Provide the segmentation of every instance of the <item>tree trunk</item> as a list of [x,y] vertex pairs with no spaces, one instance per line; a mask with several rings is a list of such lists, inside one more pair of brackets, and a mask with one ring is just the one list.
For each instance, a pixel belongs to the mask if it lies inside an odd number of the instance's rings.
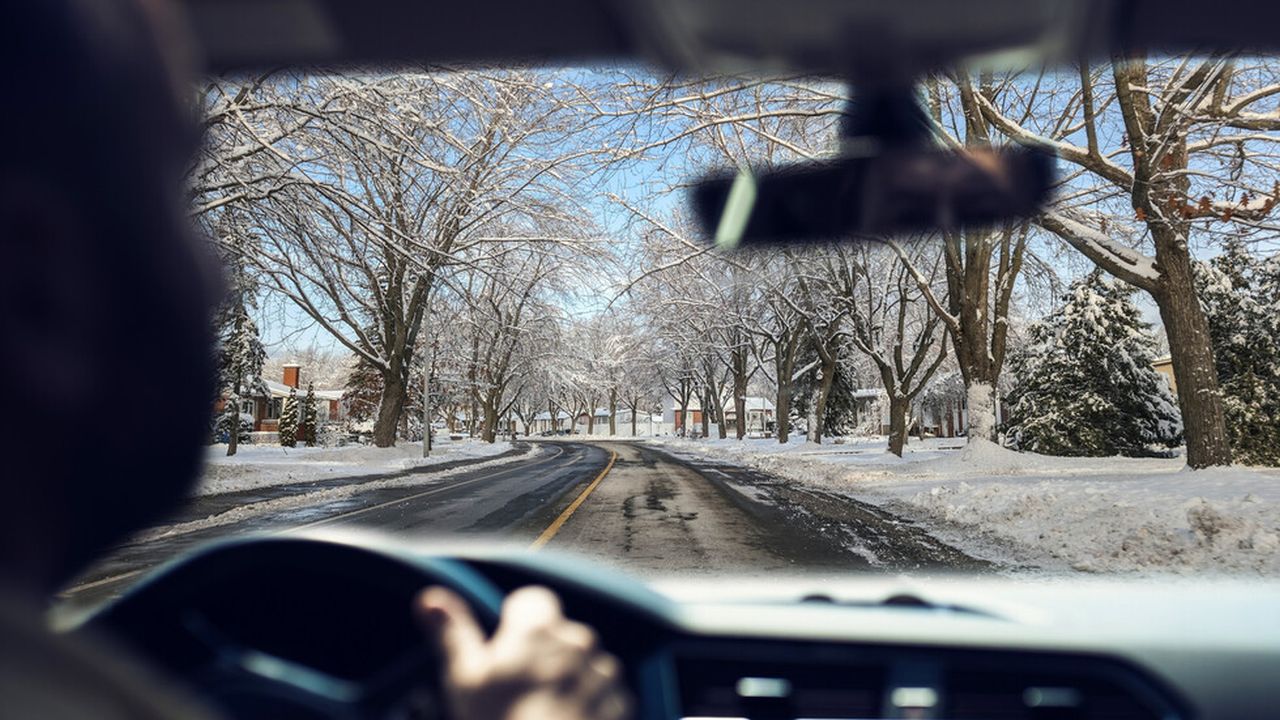
[[405,400],[405,388],[399,372],[394,368],[390,371],[382,373],[383,385],[378,412],[374,427],[373,438],[375,446],[382,448],[395,446],[396,433]]
[[890,418],[889,451],[895,455],[902,457],[907,437],[907,419],[909,408],[909,399],[900,396],[896,393],[891,393],[889,398],[890,406]]
[[497,412],[497,399],[489,398],[484,402],[483,406],[484,418],[482,428],[482,439],[488,443],[495,443],[496,439],[499,420]]
[[747,353],[740,348],[734,350],[732,354],[732,363],[734,404],[736,416],[736,437],[740,440],[745,438],[747,427],[747,416],[746,397],[748,389],[749,377],[747,370]]
[[[232,421],[228,441],[227,456],[232,456],[236,454],[238,449],[239,411],[239,389],[225,401],[233,407],[230,408]],[[229,409],[224,407],[224,413]]]
[[985,378],[975,372],[966,382],[966,398],[967,420],[966,435],[967,439],[984,439],[994,443],[998,441],[998,427],[995,415],[996,403],[994,379]]
[[639,403],[638,401],[630,404],[631,414],[631,436],[636,438],[637,432],[637,415]]
[[[1164,286],[1170,290],[1153,293],[1167,334],[1186,440],[1188,466],[1197,469],[1220,465],[1229,465],[1232,461],[1231,449],[1226,434],[1222,394],[1219,388],[1207,319],[1194,292],[1178,289],[1193,288],[1191,260],[1183,245],[1181,249],[1158,253],[1165,276]],[[1164,244],[1157,237],[1157,251]]]
[[776,411],[775,422],[777,430],[777,436],[779,444],[785,444],[789,441],[790,429],[791,387],[789,382],[785,383],[780,381],[776,401]]
[[830,362],[824,362],[821,368],[821,379],[815,390],[814,411],[814,420],[808,436],[809,441],[821,445],[826,430],[825,425],[826,411],[830,393],[834,380],[836,364],[834,360]]
[[618,403],[617,396],[617,391],[616,387],[610,387],[609,412],[609,434],[611,437],[616,435],[616,419]]
[[713,406],[709,391],[704,392],[702,402],[701,425],[701,438],[708,438],[710,434],[710,422],[713,411]]

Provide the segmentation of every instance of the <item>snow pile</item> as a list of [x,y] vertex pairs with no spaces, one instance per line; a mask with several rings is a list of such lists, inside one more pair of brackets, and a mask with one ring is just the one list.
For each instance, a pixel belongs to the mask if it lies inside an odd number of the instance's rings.
[[1180,459],[1068,458],[1014,452],[988,442],[975,441],[959,450],[945,450],[942,441],[913,442],[903,460],[869,447],[874,440],[854,446],[779,445],[770,441],[699,443],[695,441],[667,440],[659,443],[678,453],[749,465],[805,484],[843,493],[924,523],[941,539],[979,557],[1013,565],[1056,571],[1280,575],[1280,470],[1232,467],[1190,472]]
[[336,477],[355,477],[385,474],[457,460],[492,457],[513,449],[509,442],[452,441],[436,440],[429,458],[423,458],[421,443],[403,443],[393,447],[351,446],[334,448],[314,447],[287,448],[274,445],[240,445],[235,456],[226,457],[226,445],[212,445],[208,450],[204,474],[194,494],[207,495],[287,484],[301,483]]

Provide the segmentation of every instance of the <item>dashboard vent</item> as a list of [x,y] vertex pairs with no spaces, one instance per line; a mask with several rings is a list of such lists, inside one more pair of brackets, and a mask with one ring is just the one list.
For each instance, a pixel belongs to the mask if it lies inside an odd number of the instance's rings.
[[1103,675],[1050,672],[1018,672],[1004,668],[997,670],[954,670],[946,674],[945,693],[945,716],[950,720],[1159,720],[1169,716],[1147,699]]
[[683,717],[772,719],[789,718],[879,718],[885,677],[883,667],[855,667],[797,662],[766,662],[682,657],[676,663]]
[[703,640],[678,644],[672,648],[670,671],[678,689],[678,716],[684,718],[747,718],[757,720],[914,718],[920,720],[1175,720],[1186,716],[1181,701],[1135,667],[1106,656],[1007,651]]

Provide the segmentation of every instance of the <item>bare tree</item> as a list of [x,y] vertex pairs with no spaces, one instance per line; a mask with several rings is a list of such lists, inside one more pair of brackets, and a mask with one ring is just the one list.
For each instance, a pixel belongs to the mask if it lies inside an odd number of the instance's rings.
[[[250,134],[270,149],[253,153],[254,161],[278,163],[270,189],[246,205],[260,241],[250,261],[273,291],[292,300],[300,310],[381,375],[381,396],[373,435],[377,446],[392,445],[403,410],[414,352],[428,299],[453,269],[477,266],[507,251],[513,243],[571,242],[560,230],[578,220],[572,186],[583,174],[589,152],[572,141],[580,119],[544,76],[534,72],[474,71],[423,74],[300,76],[260,87],[260,93],[274,92],[273,109]],[[254,121],[240,112],[237,123]]]
[[911,405],[947,357],[946,335],[942,330],[942,316],[924,300],[925,288],[937,284],[941,259],[916,249],[911,255],[905,251],[899,256],[871,246],[864,246],[855,267],[862,280],[854,285],[850,297],[854,345],[874,363],[888,400],[890,421],[889,451],[901,457],[907,440]]

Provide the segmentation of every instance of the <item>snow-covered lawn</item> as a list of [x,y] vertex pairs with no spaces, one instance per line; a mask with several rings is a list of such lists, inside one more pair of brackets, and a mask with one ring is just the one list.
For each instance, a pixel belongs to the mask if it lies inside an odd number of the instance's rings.
[[207,450],[205,470],[195,495],[206,495],[286,484],[308,482],[326,478],[377,475],[463,459],[491,457],[511,450],[510,442],[488,443],[470,440],[452,441],[442,439],[435,441],[430,458],[423,458],[421,443],[401,443],[391,448],[378,448],[370,446],[352,446],[332,448],[308,447],[285,448],[275,445],[240,445],[235,456],[226,457],[226,445],[212,445]]
[[666,438],[650,441],[686,456],[700,456],[754,467],[819,488],[846,494],[922,521],[942,539],[976,556],[1055,571],[1217,573],[1280,575],[1280,470],[1232,467],[1190,472],[1181,459],[1063,458],[1013,452],[985,442],[961,447],[962,440],[912,441],[904,459],[885,453],[883,439],[868,439],[842,445],[811,445],[801,439],[782,447],[772,440],[686,440]]

